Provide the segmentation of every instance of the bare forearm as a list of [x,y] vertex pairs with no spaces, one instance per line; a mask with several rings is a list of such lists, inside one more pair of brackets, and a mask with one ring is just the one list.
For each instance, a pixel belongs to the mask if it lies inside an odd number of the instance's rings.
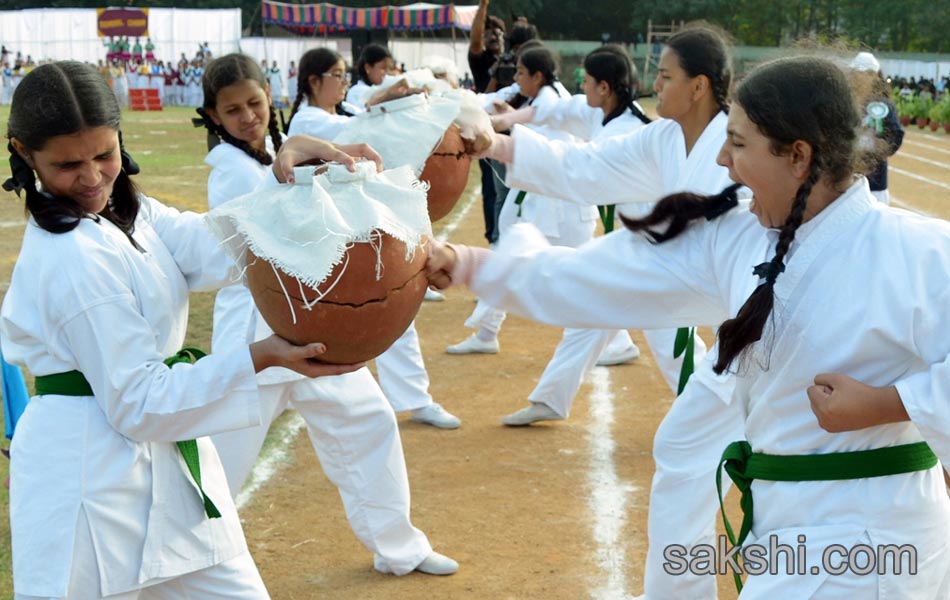
[[489,0],[480,0],[478,10],[476,11],[472,25],[470,43],[470,53],[478,55],[484,51],[484,40],[485,22]]

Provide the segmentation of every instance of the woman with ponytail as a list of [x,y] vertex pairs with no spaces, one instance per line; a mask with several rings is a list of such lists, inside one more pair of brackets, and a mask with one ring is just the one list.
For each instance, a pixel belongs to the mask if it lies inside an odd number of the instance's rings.
[[[553,244],[574,247],[591,240],[596,226],[597,212],[593,206],[568,205],[525,190],[513,188],[508,191],[498,219],[500,238],[517,222],[533,223]],[[538,384],[528,397],[543,413],[544,418],[559,420],[567,417],[571,401],[586,371],[592,366],[601,347],[594,348],[593,354],[586,349],[600,337],[600,332],[572,328],[565,330],[554,356],[547,366]],[[568,99],[569,95],[557,79],[557,60],[552,50],[539,41],[532,40],[522,46],[517,55],[517,65],[514,78],[520,93],[531,107],[553,104]],[[476,331],[461,341],[446,348],[446,352],[452,354],[494,354],[500,351],[498,335],[507,313],[480,299],[464,325]],[[532,131],[543,139],[574,140],[570,133],[560,128],[531,124]],[[502,423],[509,426],[524,426],[536,418],[519,411],[502,418]]]
[[[726,137],[727,97],[733,75],[727,45],[721,33],[706,26],[692,26],[673,35],[662,52],[655,87],[658,113],[662,118],[631,133],[585,143],[548,140],[527,128],[516,124],[510,136],[496,135],[487,154],[509,163],[508,184],[545,195],[548,201],[586,205],[619,204],[621,212],[635,217],[646,209],[630,209],[632,203],[651,205],[664,196],[681,191],[714,194],[731,184],[728,171],[715,163],[716,156]],[[653,325],[645,336],[666,382],[679,394],[655,435],[653,451],[656,471],[652,484],[648,530],[649,541],[644,583],[648,598],[708,598],[716,595],[713,579],[688,572],[671,576],[664,567],[663,549],[675,543],[688,548],[700,544],[715,544],[715,491],[705,484],[718,463],[720,447],[743,435],[736,403],[732,402],[733,377],[715,375],[703,341],[686,328],[678,338],[676,330]],[[524,421],[533,422],[559,417],[553,408],[540,399],[524,409]],[[717,209],[698,204],[693,212],[713,214]],[[722,207],[736,201],[734,194],[722,194]],[[690,365],[697,367],[686,383]]]
[[[189,292],[225,286],[238,272],[198,214],[179,212],[139,193],[131,178],[139,169],[122,145],[119,105],[106,80],[90,65],[68,61],[41,65],[24,78],[13,97],[8,132],[12,177],[3,187],[25,197],[30,219],[0,314],[0,334],[6,359],[26,366],[35,377],[36,391],[19,422],[12,446],[10,508],[15,598],[118,598],[206,596],[257,600],[268,596],[248,550],[217,453],[205,436],[259,424],[262,410],[254,374],[272,366],[288,367],[310,377],[346,373],[359,366],[334,367],[310,360],[324,352],[321,343],[298,347],[276,336],[206,357],[198,350],[181,348],[185,336]],[[322,154],[329,158],[334,147],[324,143]]]
[[[415,570],[445,575],[458,569],[454,560],[432,551],[426,536],[410,522],[409,483],[395,414],[367,367],[338,377],[312,380],[286,369],[270,369],[257,375],[263,418],[259,426],[213,436],[233,497],[237,496],[251,472],[272,422],[288,408],[296,409],[305,420],[315,452],[327,477],[338,487],[352,529],[363,544],[374,553],[376,569],[401,575]],[[260,159],[260,149],[266,149],[268,160],[273,153],[267,132],[274,134],[275,120],[264,74],[250,56],[231,54],[211,61],[203,80],[205,113],[226,140],[212,149],[205,161],[212,167],[208,183],[209,208],[215,208],[273,182]],[[221,289],[215,298],[212,351],[222,353],[272,335],[246,286],[238,284]],[[302,73],[308,63],[301,60]]]
[[[675,194],[660,201],[651,215],[577,250],[544,247],[543,238],[530,228],[517,228],[494,254],[465,247],[434,247],[427,268],[436,287],[463,281],[488,300],[532,318],[563,326],[614,327],[666,327],[699,324],[719,326],[715,372],[734,374],[746,439],[718,449],[725,470],[742,491],[742,527],[725,527],[732,545],[757,541],[731,557],[743,557],[749,573],[739,598],[946,598],[950,592],[950,549],[946,542],[950,508],[939,459],[950,461],[950,413],[944,400],[950,392],[948,328],[950,225],[877,204],[864,177],[855,176],[856,133],[861,121],[843,70],[829,61],[813,57],[782,59],[756,68],[738,88],[728,121],[728,136],[717,157],[733,179],[753,190],[752,202],[730,210],[734,197]],[[850,551],[869,548],[902,548],[893,558],[870,554],[877,569],[865,569],[866,561],[846,563]],[[673,526],[698,515],[679,512],[658,526]]]
[[372,43],[363,47],[355,67],[356,80],[349,90],[346,95],[346,101],[355,106],[364,106],[364,97],[371,87],[382,84],[386,76],[394,71],[395,63],[392,54],[386,46]]
[[[650,122],[635,101],[637,86],[636,70],[625,50],[621,46],[607,45],[592,52],[585,60],[584,93],[567,98],[555,97],[551,101],[534,103],[528,107],[492,116],[493,123],[497,131],[509,130],[515,123],[533,123],[569,133],[582,141],[601,140],[635,131]],[[554,409],[558,415],[567,415],[585,374],[593,364],[606,365],[623,364],[639,357],[639,350],[626,330],[616,331],[585,330],[583,334],[565,338],[565,343],[560,344],[529,398],[542,399],[545,406]],[[644,213],[629,211],[640,209],[643,204],[629,203],[620,208],[626,214],[639,215]],[[516,415],[539,410],[530,405],[505,419],[518,422]],[[607,211],[612,226],[613,207],[600,214],[607,221]],[[675,331],[662,339],[673,339]],[[597,198],[587,198],[596,204]]]
[[[329,48],[315,48],[304,53],[300,58],[297,93],[293,101],[287,134],[292,136],[301,133],[328,140],[335,138],[342,130],[350,117],[363,112],[363,108],[345,101],[348,85],[345,62],[339,53]],[[367,106],[402,97],[408,94],[423,91],[410,89],[404,79],[390,87],[375,93],[364,102]]]

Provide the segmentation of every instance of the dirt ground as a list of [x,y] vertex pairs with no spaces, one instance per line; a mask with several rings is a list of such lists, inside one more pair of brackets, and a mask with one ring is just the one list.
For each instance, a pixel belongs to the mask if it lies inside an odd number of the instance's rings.
[[[498,355],[449,356],[444,346],[461,340],[470,332],[461,325],[474,306],[471,292],[452,288],[443,303],[424,303],[417,322],[434,398],[464,421],[460,430],[442,431],[399,418],[412,490],[413,522],[427,534],[435,549],[460,561],[457,575],[440,578],[415,573],[399,578],[374,572],[371,557],[350,532],[336,491],[325,479],[304,434],[297,437],[291,462],[242,511],[248,542],[274,599],[408,599],[575,600],[585,598],[615,599],[641,593],[649,483],[653,473],[652,436],[673,398],[639,332],[632,332],[643,354],[635,363],[606,369],[614,399],[609,434],[613,441],[612,469],[627,498],[615,545],[605,548],[596,538],[590,473],[601,471],[603,456],[593,454],[592,386],[582,387],[569,420],[508,429],[498,419],[523,406],[558,341],[561,331],[509,316],[500,335],[501,351]],[[909,130],[903,151],[891,161],[891,191],[897,202],[945,218],[950,217],[950,138]],[[483,244],[480,206],[478,200],[449,239],[458,243]],[[720,599],[736,598],[732,580],[719,578]]]

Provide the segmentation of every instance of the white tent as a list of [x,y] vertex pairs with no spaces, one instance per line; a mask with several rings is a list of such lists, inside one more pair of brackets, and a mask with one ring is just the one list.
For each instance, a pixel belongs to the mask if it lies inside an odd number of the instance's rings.
[[[0,41],[14,56],[19,52],[38,61],[46,59],[60,60],[71,59],[94,63],[105,58],[104,38],[97,37],[97,9],[63,9],[42,8],[0,12]],[[148,35],[156,46],[155,53],[159,60],[177,60],[183,52],[189,59],[195,56],[200,44],[207,42],[213,54],[217,56],[238,50],[241,33],[241,12],[239,8],[227,9],[200,9],[150,8],[148,12]]]

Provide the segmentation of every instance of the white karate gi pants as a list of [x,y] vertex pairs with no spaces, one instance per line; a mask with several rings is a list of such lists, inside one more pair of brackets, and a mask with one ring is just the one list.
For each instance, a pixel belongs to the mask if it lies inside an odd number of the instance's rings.
[[263,425],[212,436],[225,470],[232,496],[236,496],[253,468],[271,422],[289,407],[296,409],[306,423],[311,442],[327,478],[338,488],[350,526],[358,538],[374,555],[376,569],[401,575],[412,571],[433,551],[426,536],[411,524],[409,483],[395,414],[368,369],[364,368],[353,373],[332,377],[305,379],[260,387]]

